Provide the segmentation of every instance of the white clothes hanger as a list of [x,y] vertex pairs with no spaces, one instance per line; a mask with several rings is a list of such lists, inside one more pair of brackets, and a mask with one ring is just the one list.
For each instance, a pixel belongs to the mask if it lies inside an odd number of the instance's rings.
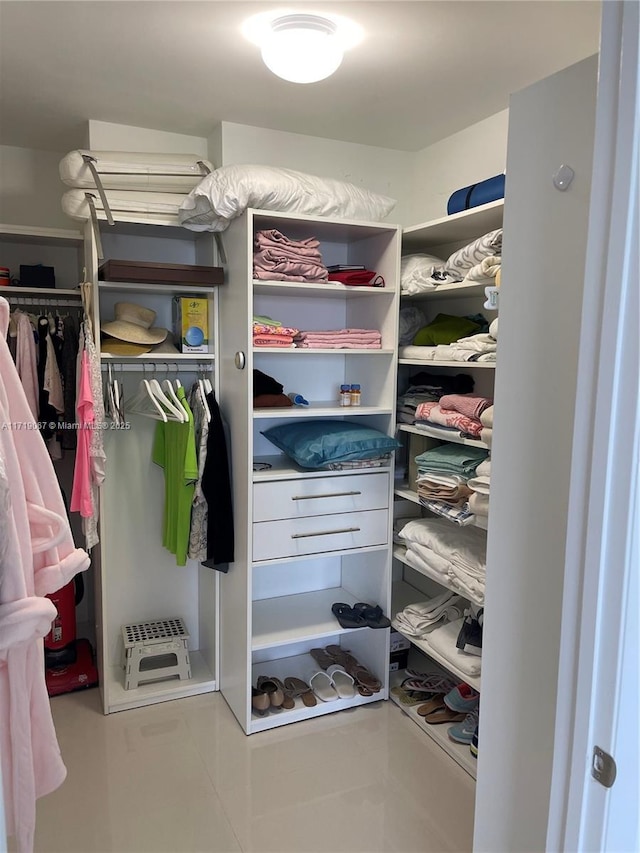
[[167,414],[161,406],[151,389],[150,382],[144,378],[140,382],[138,390],[134,397],[124,403],[128,411],[134,413],[157,420],[160,420],[166,423],[169,419]]
[[149,380],[150,391],[157,403],[161,404],[167,415],[169,420],[177,421],[183,423],[187,421],[187,416],[185,411],[176,398],[175,403],[165,392],[157,379]]
[[162,382],[162,387],[174,405],[180,412],[183,417],[183,422],[188,421],[188,416],[182,402],[178,397],[174,388],[170,380],[166,379]]

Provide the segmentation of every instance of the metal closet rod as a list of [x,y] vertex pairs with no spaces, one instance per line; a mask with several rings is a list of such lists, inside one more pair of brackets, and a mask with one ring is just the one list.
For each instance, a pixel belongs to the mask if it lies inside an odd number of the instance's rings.
[[11,295],[6,298],[10,305],[14,305],[29,307],[51,308],[52,307],[72,307],[82,311],[82,305],[78,300],[68,299],[62,299],[54,297],[49,297],[19,296]]
[[[140,371],[144,373],[149,373],[152,379],[156,373],[164,374],[178,372],[185,372],[205,374],[209,376],[211,372],[211,366],[210,362],[155,362],[151,363],[147,362],[134,362],[124,359],[121,360],[116,357],[101,362],[101,367],[103,371],[108,369],[109,365],[111,365],[120,372],[123,371],[127,372]],[[146,368],[150,368],[148,372]]]

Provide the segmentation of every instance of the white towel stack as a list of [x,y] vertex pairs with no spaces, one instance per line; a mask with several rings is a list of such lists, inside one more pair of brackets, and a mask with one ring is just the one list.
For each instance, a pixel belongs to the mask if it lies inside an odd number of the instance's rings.
[[404,634],[411,637],[422,637],[433,630],[439,625],[449,621],[456,621],[463,616],[465,609],[469,606],[469,602],[452,592],[448,591],[440,595],[428,600],[411,604],[407,606],[395,616],[395,622],[399,630]]

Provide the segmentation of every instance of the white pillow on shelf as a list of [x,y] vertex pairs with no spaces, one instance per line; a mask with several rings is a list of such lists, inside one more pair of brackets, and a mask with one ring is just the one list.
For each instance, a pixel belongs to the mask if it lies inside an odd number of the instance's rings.
[[329,178],[324,178],[284,168],[261,165],[229,165],[217,169],[203,179],[189,194],[181,205],[179,218],[182,225],[194,231],[222,231],[248,207],[281,212],[289,212],[326,217],[371,221],[379,221],[387,216],[395,206],[395,200],[347,182]]

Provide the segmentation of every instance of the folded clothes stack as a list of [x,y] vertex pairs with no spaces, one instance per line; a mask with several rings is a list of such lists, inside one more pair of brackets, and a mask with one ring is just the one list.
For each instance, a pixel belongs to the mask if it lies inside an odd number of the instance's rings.
[[493,406],[490,406],[482,413],[480,418],[482,426],[480,437],[490,448],[492,444],[493,418]]
[[297,328],[283,326],[281,322],[273,320],[268,317],[254,317],[252,326],[253,342],[253,347],[284,347],[293,348],[294,344],[294,337],[298,332]]
[[421,518],[408,521],[397,534],[399,538],[406,546],[406,561],[420,572],[439,577],[462,595],[478,603],[483,603],[486,569],[486,546],[487,536],[484,530],[473,527],[465,527],[456,531],[447,520],[438,518]]
[[310,282],[327,282],[328,274],[319,249],[319,241],[313,237],[297,241],[288,238],[276,229],[257,231],[254,244],[253,269],[254,279],[261,280]]
[[413,424],[416,420],[416,410],[421,403],[432,402],[439,402],[442,406],[442,397],[446,395],[459,395],[464,396],[473,390],[474,384],[473,378],[467,374],[459,374],[452,376],[433,374],[423,371],[409,378],[409,385],[406,391],[397,398],[397,419],[399,423],[408,423]]
[[346,328],[347,329],[308,331],[300,331],[294,338],[295,347],[314,349],[381,349],[381,333],[377,330],[368,329]]
[[403,257],[401,261],[401,292],[408,294],[413,294],[433,289],[446,284],[465,282],[494,283],[496,272],[500,268],[503,230],[497,229],[478,238],[450,255],[446,261],[434,256],[423,254],[415,254]]
[[447,591],[442,594],[431,599],[408,605],[394,616],[394,624],[401,633],[408,637],[421,638],[428,634],[446,621],[456,621],[462,617],[469,604],[465,599],[453,592]]

